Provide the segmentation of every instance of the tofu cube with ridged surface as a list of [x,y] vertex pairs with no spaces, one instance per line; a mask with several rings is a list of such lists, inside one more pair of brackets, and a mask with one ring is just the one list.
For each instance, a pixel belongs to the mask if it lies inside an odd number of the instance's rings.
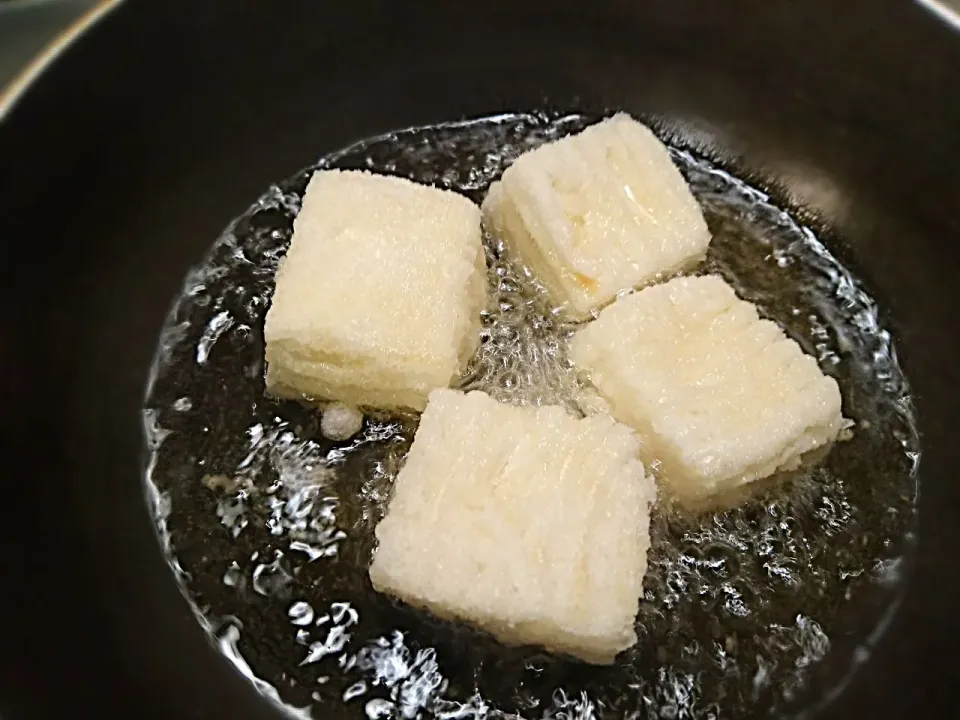
[[613,299],[622,290],[647,285],[693,265],[705,255],[711,236],[698,204],[665,147],[649,129],[622,112],[576,134],[542,146],[520,156],[491,187],[482,205],[486,228],[501,237],[546,288],[555,304],[565,306],[568,316],[583,319]]
[[398,476],[386,515],[375,530],[378,544],[369,573],[374,588],[441,617],[467,622],[488,631],[506,645],[538,645],[598,664],[611,663],[618,652],[636,643],[635,624],[649,544],[649,508],[656,490],[637,457],[638,443],[633,431],[605,415],[576,419],[557,406],[521,407],[499,403],[483,393],[438,390],[431,394],[407,460]]
[[274,296],[265,321],[267,391],[277,397],[338,400],[348,405],[390,409],[423,409],[430,390],[452,384],[479,344],[480,313],[486,302],[486,282],[478,206],[461,195],[397,178],[356,171],[317,171],[309,181],[295,225],[290,247],[278,271]]
[[577,332],[570,344],[570,358],[608,401],[616,418],[636,429],[642,441],[644,462],[660,462],[662,481],[669,494],[682,501],[700,504],[716,494],[771,475],[774,471],[798,468],[802,454],[832,443],[847,424],[841,413],[841,397],[836,381],[822,373],[815,359],[809,356],[772,321],[760,318],[754,305],[738,298],[732,288],[719,276],[681,277],[621,298],[601,312],[598,319]]

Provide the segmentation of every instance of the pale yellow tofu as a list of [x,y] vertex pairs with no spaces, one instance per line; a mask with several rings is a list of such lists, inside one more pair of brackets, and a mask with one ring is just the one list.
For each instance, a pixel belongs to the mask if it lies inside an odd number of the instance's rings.
[[665,147],[649,129],[622,112],[575,135],[542,146],[520,156],[491,187],[482,207],[486,228],[501,237],[538,278],[558,306],[564,306],[568,315],[581,320],[609,302],[621,291],[650,284],[695,264],[704,257],[711,236],[700,208]]
[[268,393],[281,397],[338,400],[347,405],[389,409],[423,409],[429,391],[452,384],[476,350],[479,340],[480,313],[486,302],[486,283],[478,206],[463,196],[403,179],[355,171],[317,171],[309,181],[295,225],[291,245],[276,276],[276,288],[265,324]]
[[738,298],[732,288],[718,276],[678,278],[618,299],[571,339],[570,358],[608,401],[616,418],[636,429],[643,443],[643,461],[660,463],[662,480],[668,493],[682,501],[697,502],[770,475],[776,470],[797,468],[803,454],[834,441],[846,423],[841,414],[841,397],[836,381],[822,373],[815,359],[809,356],[772,321],[760,319],[754,305]]
[[408,458],[397,479],[387,513],[376,529],[378,544],[369,573],[374,588],[447,619],[456,619],[481,627],[508,645],[539,645],[599,664],[611,663],[617,653],[636,643],[635,624],[649,544],[649,509],[656,490],[638,458],[638,442],[633,432],[605,414],[577,420],[557,406],[521,407],[498,403],[483,392],[433,391]]

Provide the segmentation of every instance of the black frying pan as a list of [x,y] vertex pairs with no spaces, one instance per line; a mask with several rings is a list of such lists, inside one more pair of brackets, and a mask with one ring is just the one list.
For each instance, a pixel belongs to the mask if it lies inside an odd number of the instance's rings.
[[[0,126],[0,226],[7,255],[0,284],[6,316],[2,346],[5,551],[0,709],[5,716],[270,717],[277,713],[208,641],[166,565],[144,497],[141,405],[158,333],[187,268],[198,261],[226,224],[269,186],[340,146],[393,129],[511,110],[624,108],[655,123],[662,135],[773,193],[774,201],[817,229],[830,249],[880,301],[918,405],[922,450],[919,539],[896,617],[849,687],[822,712],[826,717],[947,717],[955,713],[958,572],[952,554],[959,548],[955,390],[958,385],[956,240],[960,234],[960,34],[920,6],[903,2],[773,2],[735,7],[713,3],[487,3],[469,8],[449,3],[388,4],[128,3],[104,19],[35,84]],[[362,717],[362,706],[327,700],[316,710],[321,717]],[[268,643],[248,660],[266,673],[274,655]]]

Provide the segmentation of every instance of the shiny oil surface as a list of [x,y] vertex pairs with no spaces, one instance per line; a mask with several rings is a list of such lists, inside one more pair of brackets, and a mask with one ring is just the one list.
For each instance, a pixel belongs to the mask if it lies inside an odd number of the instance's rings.
[[[274,401],[263,396],[262,325],[278,261],[286,248],[309,169],[272,187],[224,232],[203,264],[191,272],[161,337],[144,412],[150,457],[147,484],[163,546],[197,615],[228,656],[267,695],[292,711],[324,717],[325,708],[346,706],[357,717],[497,718],[502,717],[747,717],[774,708],[793,713],[825,700],[863,663],[897,603],[914,538],[919,446],[910,393],[874,301],[811,232],[769,201],[766,195],[702,160],[676,150],[674,156],[700,202],[715,238],[703,270],[719,272],[810,352],[841,385],[845,415],[855,421],[851,439],[836,446],[824,461],[728,511],[691,517],[658,508],[636,644],[611,668],[594,668],[532,648],[507,650],[480,633],[401,607],[372,591],[365,576],[377,523],[416,426],[416,416],[370,416],[354,440],[334,444],[320,437],[317,413],[296,403]],[[509,402],[563,403],[576,412],[589,405],[591,394],[566,362],[566,342],[574,327],[560,320],[531,278],[495,237],[486,241],[490,296],[480,349],[461,383]],[[589,117],[536,113],[404,130],[358,143],[324,158],[317,167],[365,168],[458,190],[478,201],[507,164],[525,149],[584,127]]]

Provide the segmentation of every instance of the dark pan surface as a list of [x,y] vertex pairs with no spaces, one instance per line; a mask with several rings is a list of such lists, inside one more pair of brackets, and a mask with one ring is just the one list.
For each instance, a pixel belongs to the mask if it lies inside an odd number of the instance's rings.
[[906,599],[885,640],[829,717],[950,715],[954,696],[957,573],[950,558],[957,548],[956,413],[956,248],[960,104],[946,89],[960,87],[960,40],[932,17],[907,3],[769,4],[740,13],[683,3],[661,8],[598,3],[574,12],[488,3],[482,12],[428,6],[371,13],[361,2],[339,10],[233,3],[206,9],[132,4],[106,19],[35,87],[0,129],[0,228],[4,239],[3,438],[7,467],[5,582],[0,707],[15,717],[47,717],[58,711],[162,717],[269,717],[269,709],[207,643],[164,565],[142,497],[139,405],[157,333],[186,268],[196,261],[225,224],[265,187],[330,149],[386,129],[544,104],[620,107],[661,119],[680,142],[773,189],[780,199],[825,228],[830,247],[883,300],[918,401],[924,448],[918,562]]

